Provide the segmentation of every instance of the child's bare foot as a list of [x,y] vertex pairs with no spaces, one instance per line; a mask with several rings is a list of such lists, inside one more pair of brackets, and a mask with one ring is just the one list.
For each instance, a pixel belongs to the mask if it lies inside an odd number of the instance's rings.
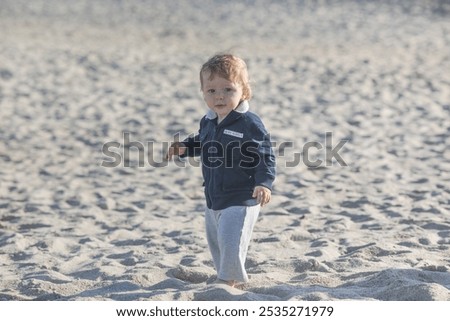
[[225,284],[231,287],[235,287],[237,285],[237,281],[233,280],[228,280],[228,281],[226,280],[218,279],[213,283],[220,284]]
[[237,281],[233,280],[229,280],[231,281],[226,281],[226,284],[230,286],[231,287],[235,287],[237,285]]

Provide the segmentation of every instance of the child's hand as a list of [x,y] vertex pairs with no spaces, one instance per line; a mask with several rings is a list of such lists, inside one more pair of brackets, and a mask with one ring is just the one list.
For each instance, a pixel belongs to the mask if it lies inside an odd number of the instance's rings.
[[271,197],[271,190],[263,186],[256,186],[254,189],[254,191],[252,197],[257,198],[258,203],[262,206],[266,205],[270,201]]
[[178,155],[176,156],[182,155],[186,152],[186,148],[184,144],[181,142],[176,142],[172,143],[166,155],[166,159],[168,160],[172,160],[173,155]]

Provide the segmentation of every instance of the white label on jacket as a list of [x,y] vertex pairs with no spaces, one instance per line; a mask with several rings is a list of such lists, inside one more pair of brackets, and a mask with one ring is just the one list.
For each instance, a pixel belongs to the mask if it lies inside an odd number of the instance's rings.
[[227,135],[233,136],[234,137],[243,138],[243,133],[237,132],[227,129],[225,129],[223,133]]

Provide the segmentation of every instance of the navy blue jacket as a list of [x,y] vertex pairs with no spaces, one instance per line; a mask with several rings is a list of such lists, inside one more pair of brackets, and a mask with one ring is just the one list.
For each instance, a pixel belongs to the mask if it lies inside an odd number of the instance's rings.
[[254,187],[260,185],[272,189],[272,184],[275,178],[275,156],[272,149],[270,137],[261,120],[256,114],[248,112],[248,104],[241,108],[241,104],[236,110],[232,111],[217,125],[217,118],[203,117],[200,123],[200,129],[197,135],[187,139],[183,142],[187,148],[187,152],[180,157],[193,156],[201,156],[203,174],[207,207],[214,210],[218,210],[233,206],[250,206],[258,204],[256,199],[252,197]]

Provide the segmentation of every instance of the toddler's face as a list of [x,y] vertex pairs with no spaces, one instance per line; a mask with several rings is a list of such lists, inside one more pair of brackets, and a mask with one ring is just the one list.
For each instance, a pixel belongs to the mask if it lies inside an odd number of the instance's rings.
[[226,117],[229,113],[237,107],[242,98],[243,93],[242,90],[242,86],[234,82],[228,80],[217,75],[215,75],[211,80],[209,71],[202,74],[203,86],[202,90],[205,101],[210,109],[217,113],[219,120],[221,120]]

